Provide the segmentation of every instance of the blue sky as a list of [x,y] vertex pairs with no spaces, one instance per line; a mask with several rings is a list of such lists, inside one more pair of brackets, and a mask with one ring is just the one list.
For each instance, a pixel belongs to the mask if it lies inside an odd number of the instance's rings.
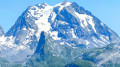
[[[91,12],[97,17],[104,23],[114,31],[120,36],[120,20],[119,22],[120,18],[120,0],[66,0],[70,2],[75,2],[79,4],[80,6],[84,6],[83,7]],[[1,0],[0,3],[0,25],[2,25],[6,33],[9,29],[10,29],[12,25],[14,25],[15,22],[20,15],[21,15],[23,11],[25,11],[28,6],[30,6],[43,3],[43,2],[47,2],[46,3],[53,6],[54,5],[62,2],[65,0]]]

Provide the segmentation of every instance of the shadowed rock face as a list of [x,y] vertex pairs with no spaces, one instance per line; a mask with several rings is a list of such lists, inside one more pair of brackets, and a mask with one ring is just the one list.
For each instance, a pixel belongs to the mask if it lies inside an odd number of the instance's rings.
[[44,49],[45,41],[45,37],[44,32],[41,32],[40,38],[38,44],[37,48],[36,49],[35,53],[40,53],[40,55],[44,55]]
[[38,44],[38,45],[34,54],[39,54],[41,58],[42,61],[44,58],[44,51],[45,41],[45,37],[44,32],[41,32],[40,38]]

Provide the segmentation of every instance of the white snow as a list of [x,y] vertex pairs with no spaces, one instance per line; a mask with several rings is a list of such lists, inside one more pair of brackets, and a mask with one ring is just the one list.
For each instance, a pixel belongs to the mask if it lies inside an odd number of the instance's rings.
[[87,40],[84,41],[86,41],[86,45],[89,45],[91,43]]
[[84,29],[85,28],[82,22],[81,21],[81,25]]
[[6,40],[6,36],[5,38],[4,35],[0,37],[0,44],[5,44]]
[[54,12],[51,13],[52,19],[51,17],[52,23],[56,17],[56,13]]
[[51,31],[53,32],[49,31],[50,36],[55,40],[58,40],[62,39],[58,37],[58,32],[56,31]]
[[72,4],[70,2],[66,2],[65,4],[64,2],[56,5],[55,6],[55,7],[60,6],[59,11],[60,11],[65,7],[70,6]]
[[91,17],[85,14],[80,14],[74,11],[75,14],[77,15],[81,22],[81,25],[84,29],[88,24],[86,20],[86,18],[91,18]]
[[106,36],[107,40],[109,40],[109,38],[110,37]]
[[100,38],[105,42],[109,44],[110,44],[108,40],[109,40],[108,37],[101,35]]
[[[53,6],[46,5],[48,6],[43,6],[46,8],[40,9],[36,6],[33,6],[37,9],[35,10],[29,10],[33,17],[37,18],[37,20],[34,20],[36,25],[38,26],[38,32],[34,34],[38,37],[38,39],[39,41],[40,33],[43,31],[47,33],[51,28],[51,26],[49,22],[48,23],[48,19],[53,9]],[[54,12],[53,15],[54,16],[55,16]],[[32,35],[34,32],[33,30],[33,32]],[[41,17],[41,15],[42,15],[42,16]],[[54,19],[54,18],[53,17],[53,19]]]
[[73,38],[77,38],[77,37],[74,33],[74,29],[71,29],[71,31]]
[[102,47],[104,43],[105,46],[106,44],[106,43],[94,37],[92,37],[93,41],[96,42],[96,43],[101,45]]
[[[35,22],[38,26],[38,33],[36,35],[38,38],[39,40],[40,34],[42,31],[43,31],[50,34],[51,37],[55,40],[59,40],[62,38],[58,38],[58,32],[56,31],[51,32],[50,30],[51,28],[50,22],[49,24],[48,19],[50,15],[52,16],[52,20],[53,22],[56,16],[55,12],[52,12],[53,8],[53,6],[47,6],[49,5],[45,6],[45,8],[43,9],[38,9],[37,7],[37,10],[34,12],[32,12],[33,14],[31,14],[35,17],[39,17],[37,21],[36,19]],[[37,15],[34,15],[35,12],[37,13]],[[41,14],[44,16],[40,17],[40,15]],[[42,10],[42,11],[41,12],[41,10]],[[61,23],[62,23],[62,22],[61,21]]]
[[63,25],[67,25],[68,23],[64,21],[59,21],[57,22]]
[[104,26],[104,25],[101,21],[101,25]]
[[[1,48],[0,46],[1,49],[2,47],[6,48],[6,47],[12,48],[17,46],[13,44],[14,42],[14,38],[12,36],[8,37],[5,37],[4,35],[0,37],[0,44]],[[3,46],[7,46],[5,47]]]
[[92,44],[96,47],[99,47],[95,44]]
[[93,29],[95,32],[96,33],[95,25],[93,21],[89,21],[89,24],[91,24]]
[[96,31],[94,22],[92,17],[88,17],[90,18],[89,23],[89,25],[90,23],[95,33],[98,33]]
[[[79,18],[81,22],[81,26],[84,28],[88,26],[88,22],[90,24],[95,32],[96,33],[95,25],[92,17],[85,14],[80,14],[76,12],[74,12]],[[87,19],[89,19],[87,24],[86,18]],[[90,31],[90,30],[89,29],[89,31]]]
[[26,49],[26,47],[22,45],[18,46],[15,50],[17,50],[17,51]]
[[28,30],[25,28],[23,28],[23,30]]
[[59,43],[62,45],[64,45],[64,42]]

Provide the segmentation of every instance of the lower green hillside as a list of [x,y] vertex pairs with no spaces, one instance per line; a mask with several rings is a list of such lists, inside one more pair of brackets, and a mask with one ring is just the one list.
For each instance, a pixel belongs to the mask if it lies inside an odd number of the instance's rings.
[[75,60],[73,63],[65,65],[65,67],[97,67],[94,65],[95,64],[91,62],[86,60]]
[[[119,67],[120,65],[120,60],[115,60],[120,58],[119,55],[119,45],[117,44],[111,44],[107,46],[99,48],[87,49],[72,48],[68,46],[64,46],[64,47],[61,45],[59,45],[50,38],[48,38],[47,37],[46,42],[44,46],[44,55],[40,55],[39,53],[33,55],[31,59],[29,59],[29,61],[27,63],[27,67],[39,67],[37,66],[44,67]],[[116,55],[113,57],[111,56]],[[112,58],[109,58],[110,57]]]
[[[76,47],[77,48],[73,48],[67,45],[61,45],[59,44],[54,40],[50,37],[46,35],[45,34],[44,32],[42,33],[40,38],[41,38],[38,44],[38,46],[35,52],[27,62],[26,65],[28,67],[119,67],[120,65],[120,54],[119,49],[120,51],[120,45],[118,44],[111,44],[107,46],[99,48],[88,49]],[[2,58],[0,58],[0,63],[1,67],[23,67],[22,64],[13,63],[9,63],[9,62]]]
[[91,61],[81,60],[77,60],[70,63],[67,62],[70,60],[67,61],[59,57],[51,56],[45,57],[45,59],[43,60],[41,60],[39,55],[35,55],[32,59],[31,58],[27,64],[27,67],[95,67],[94,63],[90,62]]
[[14,63],[10,63],[6,60],[0,57],[0,67],[22,67],[22,64]]
[[[42,42],[46,42],[44,43],[40,43],[38,44],[39,46],[42,51],[43,52],[38,52],[40,53],[36,52],[31,58],[32,59],[29,59],[26,65],[28,66],[26,67],[71,67],[73,64],[73,66],[84,67],[89,67],[87,66],[91,67],[95,67],[94,63],[91,62],[86,60],[81,60],[82,56],[82,52],[83,50],[79,48],[74,48],[67,46],[63,45],[65,46],[63,46],[55,42],[51,37],[47,36]],[[40,47],[42,45],[44,45],[44,47]],[[43,33],[42,35],[44,36]]]

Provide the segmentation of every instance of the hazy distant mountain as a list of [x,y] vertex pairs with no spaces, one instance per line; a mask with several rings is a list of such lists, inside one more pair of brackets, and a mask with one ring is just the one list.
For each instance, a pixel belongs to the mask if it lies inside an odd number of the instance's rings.
[[4,31],[1,25],[0,27],[0,36],[4,35]]

